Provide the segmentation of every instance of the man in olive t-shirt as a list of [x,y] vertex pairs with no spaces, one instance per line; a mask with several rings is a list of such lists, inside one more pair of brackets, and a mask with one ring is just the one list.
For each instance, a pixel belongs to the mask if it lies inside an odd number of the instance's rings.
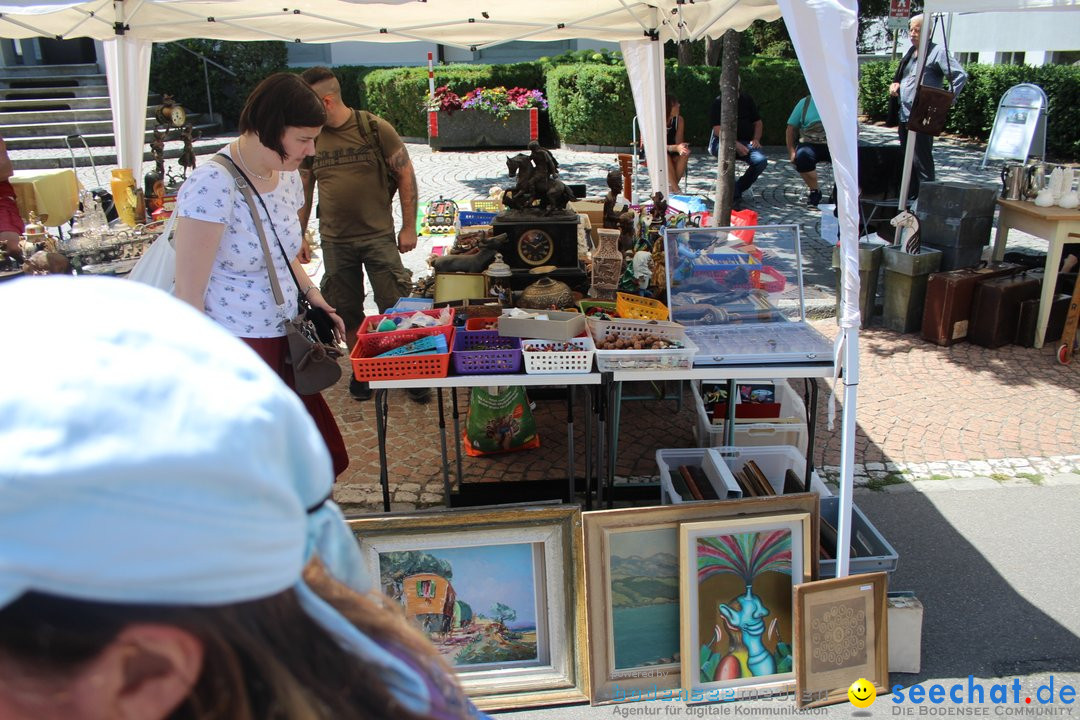
[[[300,212],[301,226],[307,228],[315,182],[319,190],[319,225],[325,268],[320,290],[344,320],[350,351],[356,340],[356,333],[363,321],[365,292],[363,273],[366,269],[380,313],[411,293],[411,272],[403,266],[400,254],[414,249],[417,243],[415,223],[417,208],[417,184],[409,155],[396,130],[382,118],[366,113],[360,113],[343,104],[339,81],[328,68],[318,67],[306,70],[301,76],[323,100],[328,120],[316,140],[316,154],[301,170],[307,202]],[[397,186],[403,221],[402,227],[395,240],[389,174]],[[371,389],[353,379],[349,390],[358,400],[371,397]],[[427,388],[412,395],[420,401]]]

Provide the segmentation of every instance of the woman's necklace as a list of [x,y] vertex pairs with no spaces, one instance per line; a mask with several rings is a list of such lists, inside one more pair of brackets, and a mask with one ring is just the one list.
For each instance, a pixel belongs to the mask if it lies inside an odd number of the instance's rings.
[[239,139],[236,143],[236,154],[243,168],[256,179],[264,181],[269,180],[273,175],[272,169],[269,174],[265,176],[261,176],[250,169],[245,162],[240,147]]

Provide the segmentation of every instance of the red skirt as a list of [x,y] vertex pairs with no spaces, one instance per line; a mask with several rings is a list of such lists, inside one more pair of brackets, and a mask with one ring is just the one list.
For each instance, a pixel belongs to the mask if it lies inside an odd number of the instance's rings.
[[[334,475],[338,477],[347,469],[349,462],[347,450],[334,416],[321,394],[317,393],[310,395],[298,395],[314,420],[324,440],[332,458]],[[288,344],[285,336],[269,338],[240,338],[252,348],[282,379],[289,387],[295,389],[292,365],[286,362]]]

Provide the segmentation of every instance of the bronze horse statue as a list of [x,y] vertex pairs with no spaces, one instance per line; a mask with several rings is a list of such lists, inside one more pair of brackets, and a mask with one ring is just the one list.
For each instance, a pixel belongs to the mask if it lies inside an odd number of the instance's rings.
[[515,210],[523,210],[533,206],[534,202],[547,214],[565,210],[568,203],[574,199],[573,194],[561,180],[537,171],[529,155],[520,153],[514,156],[507,156],[507,165],[510,178],[516,178],[516,185],[505,193],[502,200],[506,206]]

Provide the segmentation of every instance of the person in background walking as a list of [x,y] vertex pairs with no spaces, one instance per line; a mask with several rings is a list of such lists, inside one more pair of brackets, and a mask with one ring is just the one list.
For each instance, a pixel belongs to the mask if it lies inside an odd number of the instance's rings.
[[[340,82],[329,68],[317,67],[306,69],[301,76],[323,101],[328,121],[316,141],[314,158],[301,169],[307,202],[300,214],[301,226],[307,230],[314,188],[317,182],[319,193],[318,218],[325,270],[320,287],[344,318],[347,343],[351,351],[364,318],[365,270],[372,287],[376,306],[381,314],[412,291],[411,272],[404,267],[400,255],[417,247],[416,221],[418,199],[416,178],[409,154],[394,127],[378,116],[348,107],[343,101]],[[368,400],[373,394],[368,385],[352,378],[349,391],[356,400]],[[392,201],[395,190],[399,198],[403,225],[395,238]],[[428,402],[430,388],[417,388],[407,391],[416,402]]]
[[786,134],[786,143],[791,161],[809,189],[806,205],[816,208],[822,200],[816,168],[817,162],[831,162],[831,157],[823,124],[812,97],[808,95],[796,103],[787,121]]
[[667,117],[666,144],[670,192],[675,195],[681,192],[679,185],[686,171],[689,159],[690,151],[688,143],[684,141],[685,135],[684,123],[680,113],[680,102],[678,98],[670,94],[666,96]]
[[[905,150],[908,139],[908,121],[919,82],[916,75],[920,37],[923,25],[923,15],[916,15],[909,20],[911,46],[902,58],[889,89],[891,106],[895,105],[897,113],[898,131],[901,148]],[[947,76],[955,100],[967,82],[967,75],[958,61],[950,57],[942,47],[928,40],[926,47],[926,58],[922,78],[922,84],[937,88],[944,88],[943,81]],[[909,191],[910,197],[917,198],[921,181],[935,181],[935,168],[933,154],[933,136],[916,132],[915,141],[913,169]]]
[[[739,87],[735,154],[737,160],[747,163],[748,167],[735,184],[733,201],[736,206],[740,204],[743,193],[751,187],[767,166],[767,159],[761,147],[761,140],[763,132],[763,122],[753,99]],[[722,96],[718,95],[714,100],[710,109],[710,122],[712,129],[708,149],[713,158],[718,155],[722,105]]]

